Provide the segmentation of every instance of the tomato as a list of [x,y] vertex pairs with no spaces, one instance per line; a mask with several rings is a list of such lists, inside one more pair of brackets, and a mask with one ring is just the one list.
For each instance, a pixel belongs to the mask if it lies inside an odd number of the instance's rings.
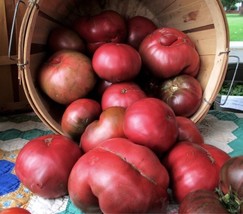
[[52,52],[56,52],[65,49],[75,50],[84,53],[85,51],[85,46],[84,42],[78,34],[74,31],[70,29],[63,27],[55,27],[57,28],[53,28],[48,37],[48,39],[47,43],[48,47],[51,51]]
[[200,189],[189,193],[183,200],[180,204],[179,207],[179,214],[204,214],[202,213],[213,214],[217,213],[224,214],[228,214],[227,210],[225,208],[221,203],[219,199],[217,194],[213,191],[208,190],[204,189]]
[[3,214],[31,214],[29,211],[23,208],[17,207],[13,207],[9,208],[6,208],[1,210],[0,208],[0,213]]
[[148,67],[155,76],[166,79],[177,76],[181,73],[190,75],[195,76],[198,74],[200,65],[200,58],[195,46],[191,40],[186,34],[179,30],[174,28],[158,28],[150,34],[144,38],[140,45],[139,50],[143,63]]
[[189,141],[193,143],[200,144],[204,144],[204,139],[198,128],[194,122],[188,118],[187,117],[177,116],[176,118],[178,126],[178,128],[179,132],[177,141]]
[[169,182],[169,178],[168,173],[154,153],[149,149],[141,145],[137,145],[125,138],[112,138],[105,141],[97,147],[87,152],[77,161],[72,170],[68,182],[69,196],[74,205],[86,213],[94,212],[111,213],[161,213],[165,212],[168,197],[167,190]]
[[87,47],[90,53],[93,54],[97,48],[106,43],[112,42],[119,43],[125,41],[127,34],[127,29],[125,20],[123,16],[117,12],[112,10],[106,10],[92,16],[83,16],[77,19],[74,24],[74,28],[79,34],[86,42],[87,43]]
[[156,154],[161,155],[173,146],[176,141],[178,134],[178,129],[175,115],[171,108],[166,104],[162,101],[156,98],[144,98],[135,102],[126,109],[123,128],[126,137],[135,143],[143,145],[148,147],[153,150]]
[[199,81],[195,78],[189,75],[179,75],[178,76],[171,79],[165,80],[161,85],[160,89],[160,93],[161,99],[167,103],[173,110],[177,116],[181,116],[188,117],[192,116],[199,108],[201,104],[203,92],[202,87]]
[[243,213],[243,202],[242,204],[243,198],[243,156],[236,156],[238,157],[233,157],[228,160],[228,161],[224,163],[220,171],[219,191],[221,200],[225,205],[230,213]]
[[228,160],[229,156],[225,153],[225,159],[217,158],[222,156],[220,155],[218,156],[214,154],[218,151],[219,154],[224,152],[216,147],[214,149],[214,153],[209,152],[211,151],[203,147],[205,144],[200,145],[186,141],[182,141],[184,142],[177,143],[166,155],[162,161],[168,171],[169,171],[172,191],[175,198],[178,202],[181,202],[187,194],[193,191],[200,189],[214,190],[218,186],[219,178],[220,164]]
[[19,179],[23,184],[25,186],[36,195],[46,198],[57,198],[68,194],[67,184],[69,175],[73,166],[77,160],[81,157],[82,153],[79,147],[75,142],[68,138],[61,135],[50,134],[48,135],[42,136],[35,138],[31,140],[22,148],[17,157],[16,161],[15,170],[16,174]]
[[108,81],[114,83],[116,82],[129,81],[133,79],[137,76],[140,71],[141,67],[141,58],[139,54],[135,49],[130,46],[126,44],[114,43],[107,43],[98,48],[95,52],[92,59],[92,63],[94,70],[100,78]]
[[110,107],[102,111],[98,120],[96,120],[89,124],[86,128],[80,139],[80,147],[84,150],[82,151],[86,152],[90,150],[97,146],[103,141],[110,138],[119,137],[125,137],[123,129],[123,124],[125,112],[125,108],[121,107]]
[[142,98],[145,98],[146,96],[145,92],[135,83],[133,82],[124,82],[120,83],[115,83],[113,84],[104,91],[101,101],[101,105],[103,110],[109,107],[114,106],[120,106],[126,108],[136,101]]
[[157,27],[154,22],[150,19],[146,17],[137,15],[137,16],[132,17],[127,21],[128,35],[127,43],[132,46],[136,49],[138,50],[141,42],[146,36],[154,31]]
[[84,131],[88,124],[89,124],[99,117],[99,116],[101,112],[101,108],[100,104],[96,101],[88,98],[82,98],[74,101],[70,104],[68,105],[63,114],[61,120],[61,128],[65,135],[73,139],[74,140],[80,139],[81,135]]
[[76,51],[66,50],[55,52],[45,63],[44,63],[40,70],[39,77],[39,81],[41,89],[52,99],[58,103],[67,105],[77,99],[85,97],[94,87],[97,81],[97,77],[94,72],[91,64],[91,60],[83,54]]

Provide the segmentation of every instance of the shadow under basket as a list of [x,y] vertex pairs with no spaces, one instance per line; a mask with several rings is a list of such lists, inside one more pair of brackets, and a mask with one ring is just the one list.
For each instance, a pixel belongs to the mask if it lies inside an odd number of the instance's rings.
[[145,16],[151,19],[160,27],[173,27],[182,31],[188,35],[195,44],[200,56],[201,64],[198,78],[203,88],[203,100],[199,109],[190,119],[196,123],[202,120],[208,112],[218,93],[224,80],[227,68],[229,48],[228,26],[223,8],[219,0],[152,0],[106,0],[102,1],[98,0],[54,0],[48,1],[44,0],[28,1],[27,8],[21,25],[18,52],[19,73],[26,96],[31,106],[40,119],[55,132],[63,135],[60,123],[64,108],[53,102],[42,93],[37,84],[37,77],[38,71],[43,61],[47,55],[46,48],[46,44],[49,33],[55,27],[62,24],[67,25],[71,24],[79,15],[93,15],[107,9],[115,10],[127,18],[137,15]]

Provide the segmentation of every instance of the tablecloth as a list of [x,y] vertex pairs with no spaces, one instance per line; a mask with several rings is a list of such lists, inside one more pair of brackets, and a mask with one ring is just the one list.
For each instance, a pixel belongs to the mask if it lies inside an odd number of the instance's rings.
[[[67,196],[53,200],[44,199],[33,194],[25,187],[20,182],[14,172],[15,161],[19,151],[28,141],[36,137],[52,133],[50,129],[41,122],[34,112],[29,112],[20,114],[4,116],[0,116],[0,208],[5,208],[18,206],[26,208],[33,214],[78,214],[82,212],[75,207]],[[204,138],[206,143],[214,145],[218,147],[233,156],[243,155],[243,113],[224,112],[212,110],[206,116],[198,125],[198,127]],[[171,206],[168,212],[170,213],[176,213],[177,207]]]

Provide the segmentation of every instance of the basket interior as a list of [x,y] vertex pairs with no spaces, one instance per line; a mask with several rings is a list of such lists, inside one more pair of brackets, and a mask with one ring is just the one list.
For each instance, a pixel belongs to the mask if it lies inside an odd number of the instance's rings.
[[229,44],[227,23],[220,1],[204,0],[156,0],[152,1],[148,0],[77,0],[54,0],[50,1],[41,0],[30,2],[26,12],[24,23],[22,29],[23,33],[21,34],[20,43],[19,58],[23,60],[22,64],[26,64],[21,71],[22,73],[22,82],[28,99],[32,107],[42,121],[57,133],[62,133],[60,125],[61,116],[65,107],[56,104],[43,94],[39,88],[36,79],[40,67],[43,61],[47,56],[46,45],[47,39],[51,29],[59,25],[64,25],[69,26],[79,15],[91,15],[96,14],[105,9],[111,9],[117,11],[127,18],[137,15],[141,15],[151,19],[160,27],[174,27],[188,34],[195,44],[200,56],[201,62],[200,72],[198,78],[203,88],[204,94],[204,100],[196,113],[190,118],[195,122],[199,122],[205,116],[219,91],[225,77],[228,59],[228,50]]

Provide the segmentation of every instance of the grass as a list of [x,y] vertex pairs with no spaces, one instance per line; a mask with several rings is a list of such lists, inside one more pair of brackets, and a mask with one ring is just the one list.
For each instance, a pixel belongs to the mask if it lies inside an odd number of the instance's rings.
[[227,19],[229,27],[230,39],[230,41],[243,41],[243,16],[238,14],[226,14]]

